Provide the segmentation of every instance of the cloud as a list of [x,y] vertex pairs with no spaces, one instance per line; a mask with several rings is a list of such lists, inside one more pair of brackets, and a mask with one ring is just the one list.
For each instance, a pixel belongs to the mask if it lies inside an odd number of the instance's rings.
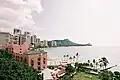
[[[3,28],[2,30],[6,30],[4,28],[12,28],[24,26],[25,27],[29,27],[27,28],[28,30],[31,29],[31,31],[34,26],[35,28],[35,21],[33,19],[32,12],[36,12],[38,15],[42,10],[43,12],[43,9],[40,2],[42,0],[0,0],[0,28]],[[38,28],[37,26],[36,28]],[[22,29],[24,29],[23,27]]]
[[44,30],[44,28],[40,28],[35,26],[20,26],[16,28],[23,29],[23,31],[28,31],[34,33],[32,34],[37,34],[35,33],[41,31],[39,30]]
[[0,20],[0,28],[12,28],[13,26],[11,23],[5,20]]

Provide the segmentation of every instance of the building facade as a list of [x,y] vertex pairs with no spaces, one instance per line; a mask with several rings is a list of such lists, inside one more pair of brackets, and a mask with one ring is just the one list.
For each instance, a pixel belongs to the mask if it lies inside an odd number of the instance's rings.
[[22,31],[19,29],[14,29],[13,32],[13,41],[15,44],[19,44],[19,45],[23,43],[23,38]]
[[32,35],[31,38],[31,43],[35,44],[36,42],[36,41],[37,36],[36,35]]
[[36,38],[36,41],[35,46],[40,46],[40,39],[38,38]]
[[41,47],[48,47],[48,41],[46,40],[40,42]]
[[3,45],[7,43],[11,42],[11,34],[6,32],[0,32],[0,45]]
[[14,35],[18,35],[22,34],[22,31],[19,29],[14,29],[13,32]]
[[24,34],[25,42],[30,45],[31,43],[31,33],[29,32],[24,32]]
[[57,46],[57,42],[55,41],[48,41],[48,46],[51,47],[56,47]]
[[27,64],[28,62],[29,66],[33,66],[35,70],[36,69],[39,70],[47,68],[47,52],[46,52],[42,50],[33,50],[35,51],[31,51],[26,54],[27,58]]
[[[31,38],[31,34],[28,32],[24,32],[26,33],[22,34],[22,31],[18,29],[14,29],[13,34],[12,36],[10,33],[2,32],[0,32],[0,49],[5,49],[5,48],[9,50],[13,55],[17,61],[23,61],[27,63],[28,65],[33,67],[34,69],[39,70],[46,68],[47,68],[47,52],[44,51],[39,49],[33,50],[32,49],[29,44],[33,43],[34,45],[36,44],[40,44],[40,39],[35,37],[37,36],[35,35],[34,34]],[[48,42],[44,41],[44,45],[47,45],[47,43]]]
[[30,45],[31,43],[31,33],[26,31],[26,33],[25,31],[23,35],[22,32],[20,29],[14,29],[13,34],[13,39],[14,43],[21,45],[25,42]]
[[16,60],[21,61],[23,61],[28,64],[28,65],[33,67],[34,69],[39,70],[46,68],[47,68],[47,52],[46,52],[42,50],[32,50],[30,49],[28,44],[26,43],[25,43],[21,45],[15,44],[11,43],[13,44],[7,44],[6,48],[10,51],[11,51]]

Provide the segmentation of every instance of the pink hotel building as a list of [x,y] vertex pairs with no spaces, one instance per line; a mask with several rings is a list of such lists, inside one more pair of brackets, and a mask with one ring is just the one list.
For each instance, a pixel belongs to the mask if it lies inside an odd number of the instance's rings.
[[10,51],[11,51],[16,60],[20,61],[24,61],[26,63],[30,66],[33,66],[34,69],[39,70],[46,68],[47,68],[47,52],[44,51],[39,49],[34,50],[30,49],[29,45],[26,43],[24,43],[21,45],[16,44],[12,43],[8,43],[10,44],[6,44],[6,48]]

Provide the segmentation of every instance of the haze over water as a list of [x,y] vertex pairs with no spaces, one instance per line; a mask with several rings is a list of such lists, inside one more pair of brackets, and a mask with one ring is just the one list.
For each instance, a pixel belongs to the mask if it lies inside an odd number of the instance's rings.
[[[79,60],[81,61],[85,61],[89,60],[93,61],[92,60],[97,58],[106,57],[109,61],[110,64],[107,66],[112,66],[120,64],[120,46],[113,46],[115,47],[111,46],[98,46],[100,47],[96,46],[92,46],[90,47],[84,46],[84,47],[82,46],[80,47],[62,47],[54,48],[50,48],[44,49],[47,51],[50,58],[55,58],[53,57],[59,58],[63,58],[63,55],[67,54],[71,56],[73,56],[77,54],[75,53],[79,53]],[[118,66],[112,69],[113,70],[119,70],[120,72],[120,66]]]

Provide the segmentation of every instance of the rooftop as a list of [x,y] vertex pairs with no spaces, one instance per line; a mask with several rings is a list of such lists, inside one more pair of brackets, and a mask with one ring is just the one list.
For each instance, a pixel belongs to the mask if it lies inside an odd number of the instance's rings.
[[26,54],[43,54],[48,52],[44,52],[46,51],[39,49],[35,49],[37,50],[31,50]]

